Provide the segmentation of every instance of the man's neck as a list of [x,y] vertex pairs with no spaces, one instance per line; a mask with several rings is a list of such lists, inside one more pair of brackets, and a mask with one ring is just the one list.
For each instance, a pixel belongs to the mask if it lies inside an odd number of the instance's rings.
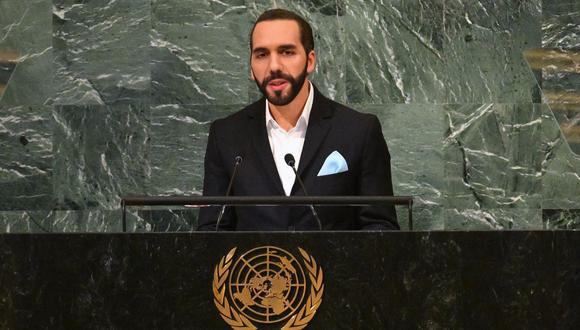
[[310,82],[306,79],[298,94],[293,101],[286,105],[282,106],[276,106],[269,102],[269,109],[272,116],[279,126],[286,131],[288,131],[294,127],[295,127],[301,115],[308,98],[310,90]]

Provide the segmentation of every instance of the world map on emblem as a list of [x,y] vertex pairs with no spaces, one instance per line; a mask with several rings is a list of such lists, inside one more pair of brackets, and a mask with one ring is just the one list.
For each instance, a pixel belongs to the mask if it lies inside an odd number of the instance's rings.
[[264,246],[250,250],[241,256],[233,266],[230,275],[229,294],[232,302],[236,309],[245,316],[252,320],[263,323],[275,323],[286,319],[293,314],[301,306],[306,294],[306,280],[302,266],[294,256],[285,250],[271,246]]

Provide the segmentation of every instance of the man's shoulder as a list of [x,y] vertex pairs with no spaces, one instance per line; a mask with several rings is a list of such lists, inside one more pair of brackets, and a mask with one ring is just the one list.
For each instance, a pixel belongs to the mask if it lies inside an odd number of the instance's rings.
[[330,107],[332,110],[332,115],[335,120],[353,125],[361,125],[365,126],[374,121],[379,120],[374,114],[362,112],[351,107],[335,101],[325,97],[321,95],[323,99],[322,102],[326,107]]
[[213,123],[213,125],[218,128],[225,127],[227,128],[233,126],[239,125],[240,123],[248,118],[252,118],[261,114],[259,112],[261,108],[263,112],[265,110],[264,99],[260,99],[260,100],[248,105],[241,109],[227,116],[217,119]]

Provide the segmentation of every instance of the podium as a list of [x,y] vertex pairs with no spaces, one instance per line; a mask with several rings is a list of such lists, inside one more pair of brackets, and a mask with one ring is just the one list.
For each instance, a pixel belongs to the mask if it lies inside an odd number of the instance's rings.
[[[283,268],[292,273],[279,257],[286,256],[298,274],[300,265],[307,286],[302,298],[284,297],[293,308],[281,322],[263,324],[248,318],[258,329],[280,329],[309,302],[317,304],[314,316],[305,322],[308,329],[363,329],[512,328],[573,329],[580,325],[580,234],[571,231],[410,232],[396,232],[182,233],[106,234],[0,234],[0,328],[120,328],[141,329],[164,328],[199,329],[229,329],[233,307],[238,314],[243,314],[261,304],[275,306],[275,300],[263,301],[267,296],[282,292],[274,274],[268,275],[269,283],[252,280],[255,276],[237,270],[249,269],[240,258],[245,255],[248,263],[259,272],[267,264],[279,271]],[[250,284],[250,299],[234,288],[235,284]],[[248,303],[252,298],[256,305],[241,310],[242,301]],[[321,297],[312,297],[312,284],[316,280],[316,295],[322,291]],[[230,314],[224,317],[224,300],[230,306]],[[222,311],[216,305],[217,297],[222,291],[224,298],[220,301]],[[237,278],[222,277],[224,269]],[[265,262],[263,256],[269,254],[272,259]],[[315,272],[310,272],[315,260]]]

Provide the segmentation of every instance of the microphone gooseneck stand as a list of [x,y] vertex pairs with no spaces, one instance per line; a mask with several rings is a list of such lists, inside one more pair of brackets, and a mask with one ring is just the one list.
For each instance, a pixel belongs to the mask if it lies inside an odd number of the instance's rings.
[[[293,171],[301,187],[304,192],[305,196],[309,196],[308,195],[306,188],[297,172],[296,168],[295,167],[295,159],[293,155],[289,153],[285,155],[284,159],[287,165],[292,168]],[[309,204],[310,209],[313,215],[317,222],[319,230],[322,230],[322,224],[320,219],[313,205]]]
[[[227,197],[230,195],[233,183],[236,176],[237,172],[239,166],[243,160],[242,156],[239,155],[235,157],[234,169],[233,170],[232,176],[229,182],[225,197]],[[225,212],[226,204],[222,205],[222,206],[216,222],[216,226],[215,231],[219,231],[219,226]]]

